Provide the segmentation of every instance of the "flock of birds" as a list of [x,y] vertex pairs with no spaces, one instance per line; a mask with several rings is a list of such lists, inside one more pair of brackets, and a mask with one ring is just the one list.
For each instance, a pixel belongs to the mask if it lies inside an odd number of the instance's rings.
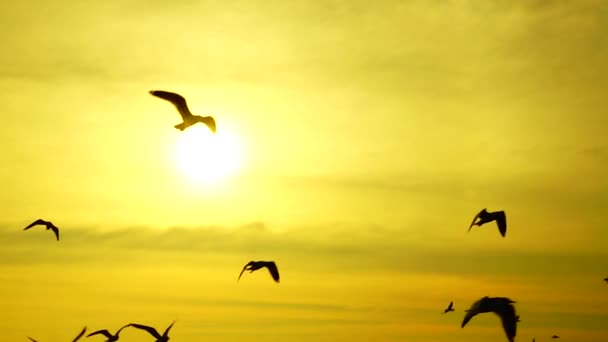
[[[515,301],[505,297],[490,297],[486,296],[473,303],[469,309],[465,310],[465,316],[461,324],[463,328],[472,318],[479,314],[492,312],[499,316],[508,341],[513,342],[516,334],[519,317],[516,313],[514,305]],[[183,122],[174,126],[181,131],[197,123],[204,123],[212,132],[216,133],[216,122],[212,116],[203,116],[193,115],[188,108],[185,98],[178,94],[171,92],[156,90],[151,90],[150,94],[170,102],[174,105],[181,116]],[[120,332],[127,327],[131,327],[146,331],[159,342],[167,342],[169,338],[168,334],[175,321],[161,334],[155,328],[141,324],[131,323],[121,327],[114,335],[105,329],[89,333],[87,337],[102,335],[107,338],[106,342],[118,341]],[[470,231],[473,226],[480,226],[495,221],[502,237],[506,237],[507,227],[506,215],[504,211],[489,212],[485,207],[474,217],[468,230]],[[237,279],[239,280],[245,271],[253,272],[263,268],[267,268],[274,281],[278,283],[280,279],[278,268],[274,261],[250,261],[242,269]],[[51,229],[59,242],[59,228],[49,221],[38,219],[23,229],[27,230],[38,225],[44,225],[47,231]],[[453,300],[445,310],[443,314],[455,311]],[[86,326],[82,330],[72,341],[77,342],[86,332]],[[552,335],[553,340],[560,337],[556,335]],[[28,337],[32,342],[37,342],[34,338]],[[608,277],[603,280],[608,282]]]

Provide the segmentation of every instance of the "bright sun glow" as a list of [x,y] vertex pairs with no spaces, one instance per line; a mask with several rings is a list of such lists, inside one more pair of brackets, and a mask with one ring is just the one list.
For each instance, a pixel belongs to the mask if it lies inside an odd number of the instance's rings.
[[238,140],[235,135],[225,129],[219,129],[215,135],[202,125],[195,125],[181,132],[176,145],[176,157],[178,166],[182,173],[193,181],[198,183],[207,184],[218,184],[234,174],[241,162],[241,147]]

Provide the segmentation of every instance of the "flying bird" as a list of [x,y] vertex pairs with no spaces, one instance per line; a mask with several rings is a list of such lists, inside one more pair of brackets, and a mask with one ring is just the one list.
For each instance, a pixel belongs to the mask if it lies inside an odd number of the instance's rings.
[[516,335],[517,317],[515,313],[515,309],[512,303],[516,303],[509,298],[501,297],[491,297],[485,296],[473,304],[470,309],[466,310],[466,314],[461,326],[463,328],[475,315],[482,313],[493,312],[498,315],[501,319],[504,330],[510,342],[513,342]]
[[237,280],[238,281],[241,277],[244,271],[248,270],[250,273],[262,268],[265,267],[268,269],[271,275],[275,282],[279,282],[280,280],[279,272],[275,262],[271,261],[251,261],[245,265],[240,274]]
[[190,111],[187,105],[185,98],[178,94],[170,92],[158,90],[153,90],[148,92],[152,95],[168,101],[172,103],[177,109],[182,118],[183,122],[173,127],[181,131],[199,122],[207,125],[210,130],[215,133],[216,131],[216,124],[214,118],[211,116],[203,116],[193,115]]
[[552,338],[555,339],[559,338],[559,336],[557,335],[553,335]]
[[452,311],[456,311],[453,308],[453,301],[451,301],[448,307],[444,310],[443,314],[447,313],[451,311],[454,312]]
[[[489,222],[496,221],[499,230],[501,235],[505,238],[507,227],[505,211],[488,212],[485,208],[479,212],[475,217],[470,225],[469,232],[474,225],[480,226],[484,224]],[[475,222],[478,218],[480,221]]]
[[119,337],[119,332],[120,334],[121,330],[128,326],[123,326],[113,335],[107,330],[105,329],[96,331],[91,333],[87,335],[87,338],[96,335],[100,334],[105,336],[107,338],[106,342],[111,342],[118,341]]
[[174,324],[176,322],[174,321],[167,328],[164,332],[162,336],[159,334],[155,328],[139,324],[132,323],[125,326],[125,327],[130,326],[139,329],[141,329],[146,331],[154,337],[156,338],[156,342],[167,342],[169,339],[168,333]]
[[85,326],[81,332],[76,336],[72,342],[76,342],[77,341],[85,334],[87,327]]
[[43,220],[44,219],[38,219],[23,229],[27,230],[37,225],[42,225],[46,226],[46,230],[50,230],[49,229],[53,231],[56,237],[57,241],[59,241],[59,229],[52,222]]
[[38,341],[28,336],[29,339],[33,342],[38,342]]

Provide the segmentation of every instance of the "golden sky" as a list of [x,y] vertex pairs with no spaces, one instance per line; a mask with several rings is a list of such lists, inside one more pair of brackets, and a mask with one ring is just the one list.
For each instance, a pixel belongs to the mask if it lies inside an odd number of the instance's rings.
[[[4,246],[0,251],[0,326],[5,340],[69,340],[83,327],[114,330],[133,321],[163,329],[176,319],[171,341],[468,341],[507,341],[497,318],[491,314],[477,316],[462,330],[463,311],[483,295],[512,297],[521,318],[516,341],[546,341],[555,333],[565,341],[606,341],[608,337],[608,259],[607,246],[608,166],[608,3],[601,1],[339,1],[269,0],[233,1],[20,1],[0,3],[0,136],[3,140],[0,155],[0,235]],[[153,88],[184,94],[193,113],[215,116],[219,133],[236,138],[241,162],[230,177],[211,185],[186,177],[176,158],[185,135],[206,133],[200,127],[181,132],[172,127],[181,119],[169,104],[148,94]],[[506,211],[509,226],[506,239],[499,236],[494,223],[466,232],[473,216],[483,208]],[[235,279],[248,260],[276,260],[282,283],[274,284],[264,270]],[[53,221],[62,230],[60,243],[41,227],[23,233],[22,228],[39,217]],[[144,332],[126,329],[120,341],[149,341]],[[439,315],[452,299],[457,312]]]

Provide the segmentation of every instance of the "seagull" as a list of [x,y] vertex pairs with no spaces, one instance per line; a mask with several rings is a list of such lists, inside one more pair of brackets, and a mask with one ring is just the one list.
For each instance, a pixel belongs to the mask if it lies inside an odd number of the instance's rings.
[[174,325],[175,321],[171,323],[171,324],[164,332],[162,336],[159,334],[155,328],[139,324],[132,323],[125,326],[125,327],[129,326],[147,331],[147,332],[157,339],[156,340],[155,342],[166,342],[170,339],[168,335],[169,331],[172,327]]
[[510,342],[513,342],[516,335],[517,317],[516,319],[515,309],[512,303],[516,303],[509,298],[501,297],[491,297],[485,296],[473,304],[470,309],[466,310],[466,314],[461,326],[463,328],[475,315],[482,313],[493,312],[501,318],[502,324],[506,334]]
[[78,340],[85,334],[87,327],[85,326],[81,332],[76,337],[72,342],[76,342]]
[[172,103],[177,109],[181,116],[182,116],[183,122],[173,127],[181,131],[199,122],[207,125],[210,130],[215,133],[216,131],[216,124],[214,118],[211,116],[203,116],[193,115],[190,111],[187,105],[185,98],[178,94],[170,92],[158,90],[153,90],[148,92],[152,95],[168,101]]
[[[505,238],[507,228],[505,212],[504,211],[488,212],[485,208],[479,212],[475,217],[470,225],[469,230],[475,225],[480,226],[484,224],[492,221],[496,221],[499,230],[501,235]],[[476,224],[475,222],[479,217],[479,220]]]
[[264,267],[268,268],[269,271],[273,279],[278,283],[280,280],[278,269],[274,261],[249,261],[251,262],[247,263],[241,272],[237,280],[238,281],[242,275],[245,270],[247,270],[251,272],[255,271]]
[[444,310],[443,314],[447,313],[451,311],[454,312],[452,311],[456,311],[453,308],[453,301],[451,301],[448,307]]
[[57,241],[59,241],[59,229],[52,222],[43,220],[44,219],[38,219],[23,229],[25,230],[29,229],[37,225],[42,225],[46,226],[46,230],[52,229],[54,233],[55,233]]
[[92,336],[94,335],[101,334],[107,337],[107,338],[106,342],[113,342],[118,340],[120,331],[126,327],[127,326],[123,326],[115,333],[117,334],[112,335],[109,331],[105,329],[96,331],[91,333],[87,335],[87,338]]

